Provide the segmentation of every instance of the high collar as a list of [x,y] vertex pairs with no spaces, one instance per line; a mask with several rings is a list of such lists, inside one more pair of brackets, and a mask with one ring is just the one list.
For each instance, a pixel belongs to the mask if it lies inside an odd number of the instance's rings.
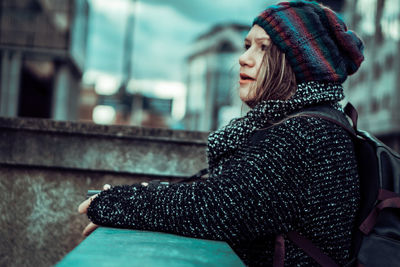
[[209,166],[212,168],[217,164],[221,164],[220,160],[228,157],[249,138],[254,131],[269,125],[269,123],[278,121],[295,112],[307,107],[320,104],[327,104],[338,105],[337,103],[344,98],[343,89],[342,84],[311,82],[298,84],[296,92],[289,100],[267,100],[259,103],[244,116],[240,118],[232,120],[229,124],[222,128],[211,133],[208,138],[208,142],[207,153]]

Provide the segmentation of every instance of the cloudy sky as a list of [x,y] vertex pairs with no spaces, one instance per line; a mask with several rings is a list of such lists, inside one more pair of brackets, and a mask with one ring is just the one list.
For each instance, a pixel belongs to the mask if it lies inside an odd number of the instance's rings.
[[185,66],[185,59],[189,52],[191,45],[196,37],[212,28],[215,24],[235,22],[250,25],[254,17],[270,4],[278,2],[273,0],[137,0],[135,6],[131,4],[134,0],[89,0],[91,7],[88,43],[88,54],[86,70],[93,70],[111,74],[116,76],[121,75],[122,69],[123,46],[125,29],[128,13],[133,11],[135,15],[135,25],[132,31],[134,41],[132,58],[133,62],[132,76],[136,79],[151,79],[175,81],[184,81],[186,75]]

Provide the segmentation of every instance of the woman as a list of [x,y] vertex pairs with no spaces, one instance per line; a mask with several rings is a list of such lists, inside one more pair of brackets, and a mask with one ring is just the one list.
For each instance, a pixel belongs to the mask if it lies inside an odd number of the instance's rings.
[[[314,2],[299,1],[270,6],[255,19],[252,27],[245,40],[246,50],[239,60],[240,68],[240,98],[252,109],[243,117],[232,121],[225,127],[210,134],[208,144],[209,179],[191,184],[175,184],[163,187],[117,186],[101,193],[96,197],[81,204],[80,213],[86,213],[93,223],[84,232],[89,233],[96,224],[172,233],[193,237],[227,241],[245,263],[251,266],[272,265],[275,236],[295,230],[308,238],[324,252],[339,264],[347,263],[350,256],[351,232],[353,228],[359,200],[358,177],[352,141],[344,130],[330,122],[317,118],[296,116],[295,113],[304,108],[325,103],[337,109],[341,109],[338,103],[344,97],[341,84],[348,76],[356,71],[363,60],[361,40],[352,32],[348,30],[340,18],[331,10]],[[317,263],[291,242],[285,239],[285,265],[311,266]]]

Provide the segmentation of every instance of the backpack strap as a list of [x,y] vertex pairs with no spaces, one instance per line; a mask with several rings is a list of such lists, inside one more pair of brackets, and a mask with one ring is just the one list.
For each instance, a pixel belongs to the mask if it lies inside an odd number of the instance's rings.
[[[353,138],[357,138],[357,126],[358,114],[354,106],[348,103],[344,110],[345,114],[327,105],[321,105],[307,108],[294,115],[299,116],[314,117],[329,121],[339,126],[348,132]],[[339,265],[331,258],[324,253],[321,249],[316,246],[308,239],[295,231],[292,231],[287,233],[288,238],[319,264],[322,266],[333,267],[338,267]],[[282,249],[277,251],[275,247],[274,263],[274,267],[283,266],[284,264],[282,255],[280,256]],[[346,115],[353,121],[351,126],[346,116]]]
[[275,241],[275,245],[273,261],[273,267],[284,267],[284,263],[285,249],[284,239],[283,234],[279,234],[278,236],[277,234]]
[[356,133],[358,132],[357,124],[358,120],[358,113],[354,106],[349,102],[348,102],[345,107],[344,110],[345,114],[351,119],[353,124],[353,128]]
[[397,194],[393,192],[384,189],[380,189],[379,192],[378,198],[381,202],[377,205],[374,208],[368,216],[359,227],[360,231],[367,235],[369,234],[375,225],[377,221],[379,212],[386,208],[400,209],[400,196]]
[[301,235],[297,232],[296,231],[292,231],[287,234],[289,239],[294,243],[301,248],[318,263],[322,266],[327,267],[339,267],[339,265],[335,263],[335,261],[325,254],[323,253],[321,249],[316,246],[308,239]]
[[[306,116],[320,118],[331,122],[341,127],[349,133],[353,137],[357,137],[357,131],[358,133],[357,126],[358,114],[354,106],[348,103],[344,109],[345,113],[335,109],[328,105],[321,105],[307,108],[302,110],[295,115],[300,116]],[[347,115],[352,121],[353,126],[350,124],[346,116]]]
[[[323,251],[313,244],[311,241],[295,231],[291,231],[287,233],[289,241],[290,240],[300,248],[320,265],[326,267],[339,267],[339,265],[335,263],[335,261],[325,254],[324,255]],[[284,267],[284,257],[285,253],[284,238],[282,234],[276,236],[275,243],[275,248],[273,262],[273,267]]]

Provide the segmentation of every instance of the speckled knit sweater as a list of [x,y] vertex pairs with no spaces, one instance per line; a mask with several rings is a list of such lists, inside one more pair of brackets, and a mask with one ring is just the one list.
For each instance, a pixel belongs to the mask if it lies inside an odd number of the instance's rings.
[[[110,190],[102,192],[91,204],[88,210],[88,218],[96,224],[118,227],[167,232],[186,236],[226,241],[248,266],[268,266],[272,265],[273,244],[276,235],[294,229],[310,239],[325,252],[341,265],[348,260],[351,240],[351,234],[359,201],[359,189],[356,165],[351,139],[343,129],[329,122],[316,118],[292,117],[272,127],[267,127],[271,121],[278,121],[307,106],[330,103],[339,108],[337,102],[344,97],[341,85],[310,82],[299,85],[296,93],[291,99],[284,101],[266,101],[259,104],[242,118],[233,120],[225,127],[210,134],[208,143],[209,179],[191,184],[174,184],[169,186],[145,187],[137,185],[127,186],[115,186]],[[315,262],[300,249],[286,239],[285,266],[317,266]]]

